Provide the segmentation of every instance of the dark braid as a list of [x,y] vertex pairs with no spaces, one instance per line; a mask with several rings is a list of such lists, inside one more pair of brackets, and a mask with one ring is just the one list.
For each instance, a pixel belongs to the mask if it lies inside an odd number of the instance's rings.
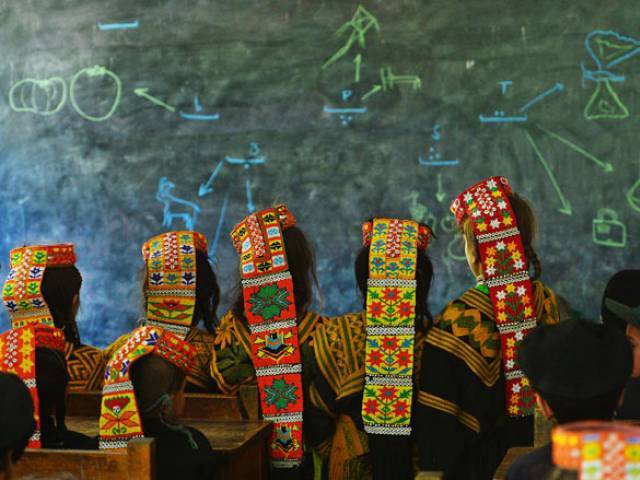
[[539,280],[541,276],[542,272],[542,268],[541,263],[534,249],[530,244],[526,244],[524,247],[525,254],[529,263],[529,267],[533,266],[534,274],[531,278],[532,281]]

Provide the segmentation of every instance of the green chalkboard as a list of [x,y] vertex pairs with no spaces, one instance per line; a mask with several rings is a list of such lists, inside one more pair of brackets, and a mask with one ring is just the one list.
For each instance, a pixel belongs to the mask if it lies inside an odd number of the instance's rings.
[[80,326],[87,340],[103,345],[128,328],[141,313],[139,293],[140,244],[160,231],[194,226],[207,235],[228,305],[238,261],[227,233],[251,209],[287,202],[312,240],[317,252],[323,311],[332,315],[359,308],[361,302],[354,286],[352,263],[360,241],[359,222],[373,215],[409,216],[433,225],[437,238],[430,251],[437,271],[431,301],[434,312],[472,283],[447,205],[460,190],[489,175],[502,174],[534,205],[540,221],[539,251],[545,281],[586,315],[598,316],[600,294],[609,276],[618,269],[640,265],[640,145],[637,133],[640,126],[640,13],[635,2],[486,0],[328,1],[97,0],[0,1],[0,39],[3,67],[0,71],[0,235],[1,275],[7,274],[7,250],[21,243],[75,241],[84,280]]

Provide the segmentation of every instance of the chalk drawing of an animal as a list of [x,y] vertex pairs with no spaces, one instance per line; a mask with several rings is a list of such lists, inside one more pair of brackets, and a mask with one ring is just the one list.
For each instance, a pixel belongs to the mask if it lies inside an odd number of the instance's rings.
[[[169,181],[167,177],[162,177],[159,182],[158,191],[155,198],[160,202],[164,204],[163,217],[163,226],[168,228],[172,227],[174,219],[182,219],[187,230],[194,230],[198,215],[200,212],[200,207],[195,203],[184,200],[173,195],[172,192],[176,186],[173,182]],[[177,205],[181,207],[175,211],[172,209]]]

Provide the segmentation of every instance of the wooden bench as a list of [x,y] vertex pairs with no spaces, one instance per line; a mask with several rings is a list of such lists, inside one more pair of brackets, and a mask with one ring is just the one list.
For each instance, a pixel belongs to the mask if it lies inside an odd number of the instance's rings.
[[[220,478],[225,479],[245,478],[260,479],[266,479],[268,474],[267,447],[272,429],[272,423],[258,420],[215,421],[207,420],[191,420],[184,422],[200,431],[209,439],[217,459],[221,462]],[[92,437],[98,435],[98,424],[97,417],[67,417],[66,424],[68,429],[79,432]]]
[[[191,419],[216,420],[237,420],[248,419],[255,420],[259,418],[258,406],[259,404],[257,386],[242,386],[238,395],[185,393],[185,405],[182,417],[186,420]],[[101,398],[102,393],[98,391],[85,392],[73,391],[67,395],[67,416],[82,417],[93,417],[98,418],[100,414]]]
[[14,467],[14,478],[19,479],[23,477],[36,478],[51,478],[55,474],[61,478],[79,480],[155,480],[155,445],[153,439],[137,439],[130,442],[126,449],[95,451],[77,450],[27,449],[22,457]]

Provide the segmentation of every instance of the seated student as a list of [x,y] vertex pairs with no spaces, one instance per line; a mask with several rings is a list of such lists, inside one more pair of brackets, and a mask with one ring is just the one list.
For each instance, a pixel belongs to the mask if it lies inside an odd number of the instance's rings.
[[204,435],[196,429],[180,424],[177,419],[182,409],[186,374],[194,363],[196,352],[194,348],[176,335],[159,327],[144,326],[133,331],[123,346],[116,351],[106,367],[100,421],[100,449],[123,448],[132,438],[151,437],[155,439],[156,472],[158,479],[214,479],[214,458],[210,443]]
[[533,415],[535,400],[515,360],[521,339],[537,325],[558,323],[558,308],[553,292],[539,281],[541,266],[532,244],[536,230],[536,220],[529,203],[512,191],[505,177],[492,177],[471,187],[458,196],[451,208],[462,231],[468,263],[477,285],[449,303],[435,320],[425,339],[420,376],[420,389],[414,409],[417,424],[416,435],[420,470],[445,472],[445,479],[482,480],[491,478],[509,447],[533,444]]
[[[557,325],[541,327],[533,331],[522,341],[518,358],[521,367],[536,394],[537,403],[545,416],[559,425],[586,420],[611,420],[622,399],[624,388],[631,372],[633,362],[631,348],[623,333],[616,329],[586,320],[568,320]],[[552,471],[551,446],[546,445],[520,458],[509,468],[507,480],[536,480],[544,478]]]
[[44,298],[43,287],[44,273],[53,265],[66,265],[73,250],[68,246],[33,246],[16,249],[11,252],[11,269],[3,288],[3,299],[12,321],[12,329],[2,334],[0,338],[0,369],[20,376],[29,388],[34,401],[37,430],[30,442],[30,447],[69,448],[91,448],[96,446],[87,436],[65,430],[65,402],[69,376],[64,354],[66,345],[64,331],[55,327],[50,309]]
[[21,457],[36,426],[32,399],[28,389],[20,378],[14,374],[0,373],[0,480],[9,480],[13,478],[12,467]]
[[[44,323],[50,324],[62,330],[65,336],[65,355],[70,378],[69,387],[74,390],[101,390],[104,365],[100,349],[82,344],[76,322],[76,316],[80,303],[79,297],[82,280],[79,270],[75,267],[76,257],[73,244],[61,244],[57,245],[38,245],[16,248],[10,252],[11,268],[15,270],[29,268],[33,269],[40,283],[41,293],[48,312]],[[5,303],[10,310],[15,303],[10,299],[5,299]]]
[[639,478],[640,464],[638,460],[640,453],[640,428],[636,426],[610,422],[589,421],[591,422],[580,422],[564,425],[555,429],[552,438],[552,452],[554,467],[548,477],[539,477],[543,480],[578,480],[582,479],[603,480],[634,480]]
[[[199,232],[180,231],[165,233],[152,238],[143,245],[142,252],[145,263],[145,273],[142,287],[146,311],[145,325],[156,325],[169,330],[184,339],[193,346],[197,354],[195,364],[188,374],[186,392],[205,392],[218,390],[216,384],[212,377],[212,372],[215,368],[215,357],[213,345],[216,319],[216,312],[220,294],[218,283],[207,256],[207,239]],[[119,348],[125,344],[130,334],[126,333],[120,337],[102,352],[107,362]],[[202,323],[206,331],[199,328]]]
[[640,270],[625,270],[617,272],[609,281],[603,296],[601,316],[604,323],[616,327],[625,332],[634,349],[634,366],[632,376],[625,391],[625,400],[615,414],[618,419],[640,420]]

